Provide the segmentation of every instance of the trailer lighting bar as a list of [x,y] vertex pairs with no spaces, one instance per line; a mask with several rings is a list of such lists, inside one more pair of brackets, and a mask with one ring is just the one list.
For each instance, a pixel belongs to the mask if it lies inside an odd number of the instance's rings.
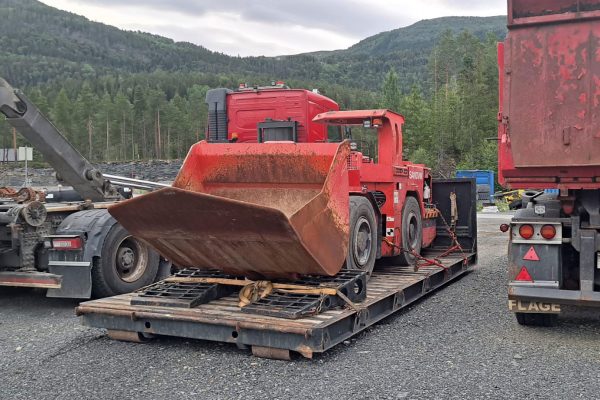
[[56,249],[67,250],[78,250],[82,248],[82,242],[80,237],[76,237],[72,238],[56,238],[52,239],[52,248]]

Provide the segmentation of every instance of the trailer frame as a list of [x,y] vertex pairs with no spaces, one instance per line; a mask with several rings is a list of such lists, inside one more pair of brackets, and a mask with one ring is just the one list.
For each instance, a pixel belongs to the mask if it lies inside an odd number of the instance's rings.
[[[82,303],[76,310],[76,314],[81,317],[83,324],[91,327],[108,329],[109,336],[118,340],[141,341],[160,335],[212,341],[235,344],[242,349],[252,348],[253,354],[262,357],[282,359],[290,359],[292,352],[296,352],[307,358],[312,358],[315,353],[322,353],[363,331],[368,327],[397,312],[471,270],[476,260],[476,253],[455,253],[440,260],[446,268],[435,266],[423,266],[416,270],[410,266],[397,266],[383,267],[374,272],[367,286],[367,299],[351,308],[332,309],[316,315],[295,320],[242,313],[235,294],[189,309],[173,307],[143,306],[129,304],[134,294],[127,294]],[[435,258],[442,254],[442,250],[431,250],[424,253],[424,257]]]

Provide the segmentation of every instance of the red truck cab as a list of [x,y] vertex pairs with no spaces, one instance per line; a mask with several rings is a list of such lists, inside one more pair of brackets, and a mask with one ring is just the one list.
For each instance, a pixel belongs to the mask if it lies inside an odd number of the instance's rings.
[[[207,132],[207,140],[211,142],[224,142],[255,143],[259,141],[289,139],[301,143],[310,143],[327,142],[328,138],[327,126],[313,122],[312,117],[323,112],[340,110],[338,104],[332,100],[316,92],[302,89],[291,89],[281,83],[275,85],[263,87],[248,87],[242,84],[236,92],[228,89],[212,89],[207,96],[207,101],[209,109],[209,122]],[[264,138],[260,136],[267,127],[272,137]],[[286,132],[291,132],[292,137],[287,137]]]

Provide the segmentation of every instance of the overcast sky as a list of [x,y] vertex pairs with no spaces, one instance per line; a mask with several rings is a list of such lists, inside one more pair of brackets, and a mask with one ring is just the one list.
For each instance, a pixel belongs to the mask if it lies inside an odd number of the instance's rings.
[[48,5],[82,15],[92,20],[116,26],[124,29],[145,31],[168,37],[178,41],[188,41],[210,49],[232,55],[277,55],[346,48],[367,37],[377,33],[409,25],[419,20],[447,16],[490,16],[506,14],[506,0],[277,0],[41,0]]

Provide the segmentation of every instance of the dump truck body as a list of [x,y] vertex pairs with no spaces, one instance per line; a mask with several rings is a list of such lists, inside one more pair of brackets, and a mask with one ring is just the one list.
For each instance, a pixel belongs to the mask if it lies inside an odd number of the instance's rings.
[[577,189],[600,187],[595,178],[600,176],[600,52],[600,5],[594,1],[557,1],[550,4],[545,1],[515,1],[509,2],[509,32],[505,42],[499,45],[500,66],[500,77],[499,182],[513,189],[550,189],[559,187]]
[[[553,325],[563,304],[600,306],[600,271],[597,267],[600,248],[600,116],[600,5],[597,1],[579,0],[563,0],[554,2],[510,0],[508,17],[509,31],[506,41],[499,46],[500,96],[499,129],[499,181],[510,189],[538,189],[524,195],[523,208],[517,212],[511,224],[501,228],[510,233],[509,252],[509,308],[515,312],[519,323],[529,325]],[[557,189],[558,193],[546,194],[542,189]]]

